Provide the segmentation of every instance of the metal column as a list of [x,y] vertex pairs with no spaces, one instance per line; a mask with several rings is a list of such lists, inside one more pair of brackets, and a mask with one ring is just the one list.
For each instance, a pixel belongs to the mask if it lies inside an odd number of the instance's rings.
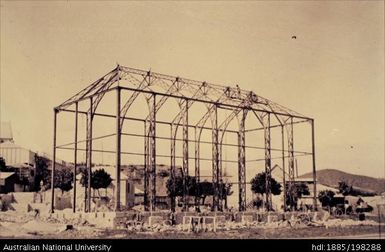
[[150,128],[149,132],[150,142],[150,192],[151,190],[150,197],[150,209],[151,211],[155,211],[156,199],[156,112],[155,108],[156,106],[156,96],[157,95],[153,94],[152,99],[152,107],[150,113]]
[[87,142],[88,146],[87,151],[87,173],[88,177],[87,184],[87,212],[91,212],[91,192],[92,162],[92,124],[93,118],[92,109],[93,103],[93,99],[91,96],[90,101],[90,109],[88,112],[88,117],[89,117],[88,121],[87,130]]
[[[85,158],[86,168],[87,170],[88,160],[88,147],[89,149],[88,140],[88,131],[89,117],[87,112],[86,117],[86,146],[85,151],[86,156]],[[84,183],[84,212],[87,212],[87,189],[88,181],[86,185],[86,183]],[[84,172],[83,176],[85,177],[87,176],[88,178],[88,171],[84,171]]]
[[175,192],[176,188],[175,182],[176,184],[176,173],[175,168],[176,170],[175,151],[175,142],[174,131],[175,129],[173,124],[171,124],[170,127],[170,175],[173,187],[173,189],[174,195],[171,195],[171,209],[174,213],[175,210],[176,204],[175,198],[176,198]]
[[195,154],[194,158],[195,164],[195,177],[197,185],[197,189],[195,199],[195,205],[196,211],[199,211],[200,201],[199,203],[200,197],[199,199],[200,191],[200,135],[201,129],[200,129],[196,127],[194,128],[195,142]]
[[121,118],[120,117],[121,97],[121,91],[119,87],[117,88],[116,107],[116,158],[116,180],[115,201],[115,211],[120,211],[120,192],[121,186],[120,188],[121,179],[120,181],[121,165],[121,126],[120,122]]
[[283,180],[283,191],[284,207],[284,211],[286,211],[286,177],[285,160],[285,154],[284,133],[284,127],[282,124],[281,128],[282,144],[282,162]]
[[77,155],[78,137],[78,102],[76,102],[75,105],[75,130],[74,149],[74,168],[73,181],[74,185],[73,190],[73,211],[75,214],[76,210],[76,184],[77,166]]
[[214,116],[212,119],[212,172],[212,180],[214,192],[213,199],[213,210],[217,212],[219,205],[219,163],[218,142],[218,119],[217,110],[217,106],[216,104],[213,113],[214,111]]
[[56,158],[56,146],[57,122],[57,114],[58,112],[55,108],[54,111],[54,125],[53,144],[53,158],[52,162],[51,179],[51,212],[54,213],[54,201],[55,197],[54,192],[54,184],[55,180],[54,178],[55,174]]
[[239,126],[238,141],[238,177],[239,199],[239,211],[245,211],[246,209],[246,168],[245,163],[246,165],[245,154],[245,121],[247,114],[247,110],[243,110],[243,111]]
[[184,99],[184,105],[183,103],[182,109],[184,110],[183,117],[183,167],[183,203],[183,207],[185,211],[188,209],[188,201],[187,203],[188,195],[188,187],[187,182],[188,184],[189,168],[189,160],[188,150],[189,152],[188,145],[188,101]]
[[288,137],[287,135],[288,141],[288,156],[289,168],[288,166],[289,172],[289,183],[290,185],[294,182],[295,178],[295,168],[294,153],[294,149],[293,124],[293,120],[291,117],[290,120],[291,120],[289,124],[287,124],[287,129]]
[[311,120],[312,134],[312,156],[313,174],[313,184],[314,182],[313,191],[314,195],[313,196],[313,210],[316,211],[317,209],[317,190],[316,185],[317,181],[316,174],[316,168],[315,151],[315,133],[314,124],[314,120],[315,119]]
[[149,149],[148,147],[149,143],[147,129],[147,124],[145,120],[144,122],[144,165],[144,207],[145,211],[148,211],[149,210],[148,205],[148,198],[149,192],[148,194],[149,182],[149,177],[148,173],[149,169],[149,152],[148,154]]
[[293,202],[292,187],[294,186],[295,176],[295,169],[294,150],[294,143],[293,124],[293,118],[289,118],[291,122],[286,125],[287,129],[288,149],[288,172],[289,178],[288,185],[287,189],[289,190],[289,194],[287,196],[289,197],[290,201],[290,206],[292,207]]
[[269,113],[263,118],[264,120],[264,131],[265,151],[265,173],[266,177],[265,182],[266,200],[266,204],[265,206],[267,211],[273,210],[272,209],[271,186],[271,146],[270,125],[270,113]]

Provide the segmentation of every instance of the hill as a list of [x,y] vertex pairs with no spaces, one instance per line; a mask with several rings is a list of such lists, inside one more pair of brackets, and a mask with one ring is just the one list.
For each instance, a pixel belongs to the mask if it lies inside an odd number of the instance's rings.
[[[369,177],[368,176],[358,175],[348,173],[334,169],[325,169],[317,171],[317,177],[318,183],[320,183],[328,186],[338,188],[338,181],[344,181],[353,186],[353,188],[361,189],[375,192],[378,194],[385,192],[385,179]],[[307,173],[300,176],[301,177],[311,177],[312,175],[311,173]]]

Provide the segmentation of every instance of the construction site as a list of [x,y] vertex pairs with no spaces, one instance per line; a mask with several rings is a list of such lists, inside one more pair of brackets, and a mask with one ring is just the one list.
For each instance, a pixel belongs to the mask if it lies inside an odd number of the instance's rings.
[[[378,215],[363,217],[359,214],[347,214],[346,208],[337,216],[330,211],[324,211],[318,197],[317,184],[314,119],[293,111],[258,95],[252,91],[242,90],[238,85],[224,86],[156,73],[117,65],[114,69],[58,106],[54,108],[54,131],[52,160],[50,170],[50,188],[43,188],[38,192],[6,194],[2,196],[2,210],[11,210],[2,213],[1,237],[33,237],[37,235],[49,237],[59,232],[65,237],[114,237],[127,238],[166,237],[172,232],[174,238],[191,238],[191,234],[204,238],[216,237],[249,238],[272,238],[303,237],[310,232],[312,236],[326,236],[344,235],[339,230],[346,227],[347,234],[381,232],[381,218],[383,206],[378,205]],[[57,175],[64,167],[58,167],[57,156],[64,152],[74,158],[66,166],[72,173],[70,190],[63,190],[55,180],[62,180]],[[96,196],[92,173],[99,167],[109,174],[111,183],[102,195]],[[296,184],[305,184],[309,191],[294,207],[290,200],[296,192],[288,191]],[[259,173],[264,173],[261,191],[252,188],[253,179]],[[298,178],[298,170],[303,168],[313,175],[308,179]],[[275,193],[274,184],[278,174],[283,193]],[[209,193],[204,194],[202,184],[208,185]],[[256,200],[263,202],[261,206],[256,207]],[[289,230],[296,229],[295,235]]]

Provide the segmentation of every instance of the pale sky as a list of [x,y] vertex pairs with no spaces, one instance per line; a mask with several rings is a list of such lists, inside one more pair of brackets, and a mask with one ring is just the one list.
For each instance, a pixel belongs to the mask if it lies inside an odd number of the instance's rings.
[[230,85],[239,84],[243,89],[247,89],[307,116],[315,118],[317,163],[317,169],[333,168],[352,173],[384,178],[384,1],[325,1],[187,2],[152,2],[54,1],[1,1],[1,121],[11,121],[15,143],[33,150],[52,153],[53,108],[115,67],[117,62],[121,65],[199,80]]

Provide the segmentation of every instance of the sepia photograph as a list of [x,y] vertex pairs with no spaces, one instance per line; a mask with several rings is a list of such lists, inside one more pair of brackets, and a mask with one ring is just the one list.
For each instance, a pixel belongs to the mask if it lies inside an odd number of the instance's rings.
[[[385,227],[384,102],[384,1],[98,1],[14,1],[0,0],[0,240],[0,251],[118,251],[107,241],[134,239],[183,239],[312,240],[308,251],[384,251]],[[364,249],[359,241],[371,240]],[[355,242],[335,244],[333,240]]]

